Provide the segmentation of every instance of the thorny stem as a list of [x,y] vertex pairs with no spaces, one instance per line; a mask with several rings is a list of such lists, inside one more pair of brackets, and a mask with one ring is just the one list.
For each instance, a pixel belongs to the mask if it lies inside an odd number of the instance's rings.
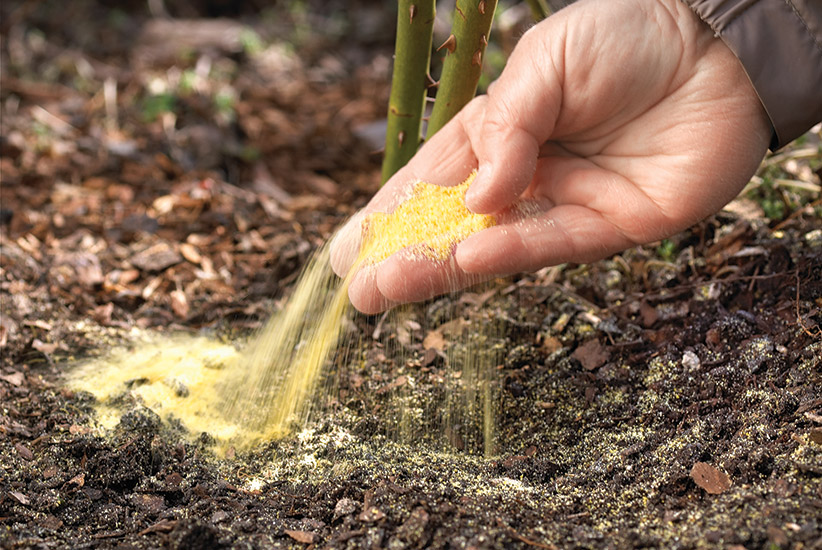
[[394,66],[388,112],[385,154],[382,166],[382,183],[386,181],[412,158],[416,152],[420,142],[421,125],[427,90],[433,28],[435,13],[435,0],[399,0],[398,7],[397,29]]
[[434,108],[428,124],[427,137],[431,137],[440,129],[466,104],[474,97],[481,72],[482,64],[497,0],[457,0],[455,9],[451,35],[443,46],[448,52],[445,59]]
[[551,8],[547,4],[546,0],[526,0],[531,10],[534,20],[538,22],[547,17],[551,14]]

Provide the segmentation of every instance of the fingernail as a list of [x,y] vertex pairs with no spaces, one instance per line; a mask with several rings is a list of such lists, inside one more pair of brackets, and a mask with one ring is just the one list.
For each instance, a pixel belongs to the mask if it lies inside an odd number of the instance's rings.
[[479,167],[476,177],[466,192],[465,203],[469,210],[474,211],[484,192],[487,187],[492,171],[492,166],[489,164],[484,164]]

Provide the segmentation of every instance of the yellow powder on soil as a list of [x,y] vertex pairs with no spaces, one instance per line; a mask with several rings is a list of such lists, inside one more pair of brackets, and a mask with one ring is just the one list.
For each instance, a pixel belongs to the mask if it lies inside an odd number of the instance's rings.
[[205,431],[218,440],[218,451],[248,447],[260,441],[280,437],[307,420],[315,400],[327,398],[316,394],[323,370],[336,350],[351,347],[353,343],[345,339],[346,319],[352,310],[347,294],[350,278],[360,267],[374,264],[407,247],[414,247],[430,258],[440,260],[448,256],[456,243],[476,232],[495,224],[494,217],[473,214],[464,205],[465,192],[475,177],[475,172],[465,182],[455,187],[442,187],[422,182],[415,183],[410,197],[389,214],[375,213],[365,217],[361,251],[349,274],[341,280],[331,271],[328,246],[322,247],[305,267],[288,302],[240,352],[228,345],[197,337],[158,338],[89,363],[72,373],[69,386],[91,392],[100,401],[102,423],[109,427],[117,422],[117,405],[136,400],[165,419],[176,418],[194,437]]

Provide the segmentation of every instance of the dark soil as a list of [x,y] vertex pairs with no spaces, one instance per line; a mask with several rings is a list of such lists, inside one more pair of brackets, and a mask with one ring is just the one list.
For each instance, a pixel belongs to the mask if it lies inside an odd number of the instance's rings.
[[[0,10],[2,131],[0,135],[0,354],[0,548],[272,548],[276,547],[389,548],[822,548],[822,212],[819,207],[819,129],[765,164],[744,200],[671,239],[588,265],[567,265],[419,304],[384,317],[356,317],[350,329],[360,348],[337,356],[328,375],[340,389],[298,436],[227,459],[216,458],[207,433],[195,439],[145,409],[126,410],[113,433],[96,430],[92,398],[61,387],[61,377],[76,358],[99,355],[133,337],[132,329],[197,332],[242,339],[280,305],[311,252],[378,189],[380,159],[368,137],[385,113],[390,72],[391,18],[378,3],[230,7],[224,2],[180,2],[171,10],[175,23],[152,17],[145,2],[3,2]],[[450,393],[460,349],[477,347],[479,334],[495,364],[498,428],[493,457],[484,458],[474,419],[444,427],[438,412]],[[400,434],[410,413],[421,417],[410,433]]]

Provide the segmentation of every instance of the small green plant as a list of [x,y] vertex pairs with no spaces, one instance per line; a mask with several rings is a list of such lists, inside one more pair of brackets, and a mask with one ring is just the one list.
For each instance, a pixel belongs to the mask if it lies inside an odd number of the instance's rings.
[[252,29],[247,27],[242,30],[239,36],[240,43],[246,55],[253,56],[258,54],[265,49],[263,41],[257,33]]
[[224,89],[217,92],[214,97],[214,103],[218,116],[228,121],[234,120],[235,115],[235,111],[236,97],[234,92],[228,89]]
[[666,262],[673,262],[676,256],[676,246],[671,240],[667,239],[663,239],[657,247],[656,252],[659,257]]
[[778,176],[773,169],[767,169],[762,174],[761,183],[749,191],[747,197],[753,200],[759,204],[766,218],[772,221],[784,219],[786,212],[786,205],[780,192],[776,187],[774,176]]
[[176,107],[177,99],[175,95],[169,92],[162,92],[157,94],[152,94],[146,97],[142,103],[142,117],[144,121],[149,122],[156,120],[162,114],[168,112],[174,112]]
[[786,210],[784,202],[778,199],[763,199],[761,205],[766,217],[771,220],[779,220],[784,219]]
[[194,91],[197,81],[198,77],[195,71],[191,69],[186,69],[188,70],[183,71],[180,77],[179,89],[182,94],[189,94]]

